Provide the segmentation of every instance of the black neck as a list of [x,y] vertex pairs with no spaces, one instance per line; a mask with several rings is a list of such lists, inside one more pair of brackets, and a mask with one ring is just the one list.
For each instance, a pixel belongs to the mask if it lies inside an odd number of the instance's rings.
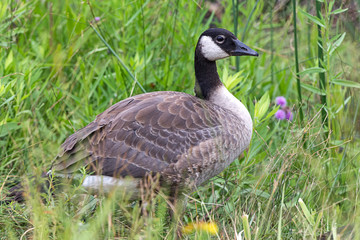
[[202,54],[200,49],[197,47],[195,51],[195,71],[196,79],[195,88],[194,90],[197,97],[202,98],[208,100],[212,92],[218,87],[222,85],[221,81],[217,72],[216,62],[207,60]]

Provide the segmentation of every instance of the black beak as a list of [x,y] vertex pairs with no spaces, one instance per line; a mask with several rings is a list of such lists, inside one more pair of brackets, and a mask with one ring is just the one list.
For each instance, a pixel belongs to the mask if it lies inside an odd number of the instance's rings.
[[250,56],[256,56],[256,58],[259,54],[255,51],[253,50],[249,47],[237,39],[235,40],[233,40],[235,44],[236,47],[235,50],[233,50],[229,53],[233,56],[241,56],[245,55]]

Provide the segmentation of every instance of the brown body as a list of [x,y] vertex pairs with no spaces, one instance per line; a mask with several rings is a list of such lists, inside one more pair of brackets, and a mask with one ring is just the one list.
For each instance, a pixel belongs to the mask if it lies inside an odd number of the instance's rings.
[[216,175],[232,162],[246,147],[251,137],[251,129],[247,129],[246,124],[230,111],[210,102],[184,93],[174,92],[156,92],[133,96],[114,105],[98,116],[95,121],[70,136],[62,145],[63,150],[58,156],[51,170],[58,174],[72,175],[78,171],[80,167],[85,166],[89,173],[119,178],[130,176],[134,178],[142,178],[148,174],[160,174],[162,180],[170,184],[182,185],[193,188]]

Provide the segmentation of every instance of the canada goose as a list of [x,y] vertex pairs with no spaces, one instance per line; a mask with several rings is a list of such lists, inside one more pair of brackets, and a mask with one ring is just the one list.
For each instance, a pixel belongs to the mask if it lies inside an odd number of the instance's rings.
[[107,191],[116,187],[125,189],[132,195],[136,195],[141,180],[147,176],[160,175],[160,182],[175,189],[186,189],[190,191],[221,172],[248,147],[252,134],[252,119],[246,107],[227,90],[220,80],[215,61],[231,56],[239,56],[243,55],[258,56],[258,53],[239,41],[234,34],[224,29],[214,28],[207,30],[201,34],[195,50],[195,73],[196,77],[195,90],[195,96],[179,92],[164,91],[147,93],[127,98],[117,103],[98,115],[93,122],[68,137],[61,147],[61,151],[56,158],[51,168],[47,174],[68,177],[81,176],[80,169],[85,167],[88,174],[82,182],[84,188],[94,191],[101,189]]

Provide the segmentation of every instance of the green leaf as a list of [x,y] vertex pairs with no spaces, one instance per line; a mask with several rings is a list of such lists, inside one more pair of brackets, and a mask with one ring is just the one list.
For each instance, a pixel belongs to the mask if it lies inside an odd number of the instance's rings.
[[336,0],[333,0],[329,2],[328,11],[329,12],[331,12],[333,8],[335,1]]
[[260,121],[267,111],[269,107],[270,103],[269,93],[267,91],[255,105],[255,118],[259,123]]
[[303,83],[301,83],[301,87],[307,90],[316,94],[325,96],[326,94],[324,90],[321,90],[310,85]]
[[339,14],[344,12],[348,10],[348,8],[344,9],[338,8],[340,9],[337,9],[330,13],[331,14],[335,14],[333,15],[338,14]]
[[0,106],[1,107],[2,107],[10,102],[14,99],[16,95],[14,95],[10,97],[3,102]]
[[3,137],[20,128],[21,128],[21,124],[20,126],[19,123],[13,122],[10,122],[0,125],[0,137]]
[[280,106],[275,106],[277,107],[274,107],[272,111],[266,115],[267,116],[263,119],[261,120],[264,121],[265,121],[271,117],[275,115],[275,113],[279,110]]
[[255,195],[259,197],[264,197],[262,198],[268,199],[270,198],[270,194],[264,191],[257,189],[245,188],[247,189],[245,189],[242,191],[240,192],[243,194],[248,194],[250,193]]
[[342,109],[343,109],[346,104],[350,101],[351,97],[352,96],[349,96],[340,107],[336,110],[335,114],[336,114]]
[[344,32],[331,46],[331,50],[329,52],[330,55],[340,46],[344,39],[346,35],[346,32]]
[[317,67],[313,67],[311,68],[306,69],[298,74],[300,74],[301,75],[308,74],[317,73],[323,72],[327,71],[323,68]]
[[240,71],[233,75],[229,75],[228,70],[227,68],[224,68],[223,73],[222,80],[226,88],[230,91],[241,83],[244,79],[241,75],[243,72],[244,71]]
[[298,202],[304,215],[305,215],[305,217],[311,225],[312,226],[314,226],[315,222],[314,217],[310,212],[305,204],[301,198],[300,198]]
[[320,26],[325,28],[325,24],[323,20],[318,18],[318,17],[313,16],[310,14],[306,12],[300,8],[299,7],[299,11],[310,20],[318,25],[320,25]]
[[246,214],[244,214],[241,216],[244,230],[244,235],[246,240],[251,240],[251,236],[250,225],[248,219],[248,215]]
[[6,70],[13,61],[13,54],[12,50],[11,50],[8,55],[5,61],[5,68]]
[[346,87],[360,88],[360,83],[355,82],[347,80],[339,79],[334,79],[330,82],[337,85],[340,85]]

